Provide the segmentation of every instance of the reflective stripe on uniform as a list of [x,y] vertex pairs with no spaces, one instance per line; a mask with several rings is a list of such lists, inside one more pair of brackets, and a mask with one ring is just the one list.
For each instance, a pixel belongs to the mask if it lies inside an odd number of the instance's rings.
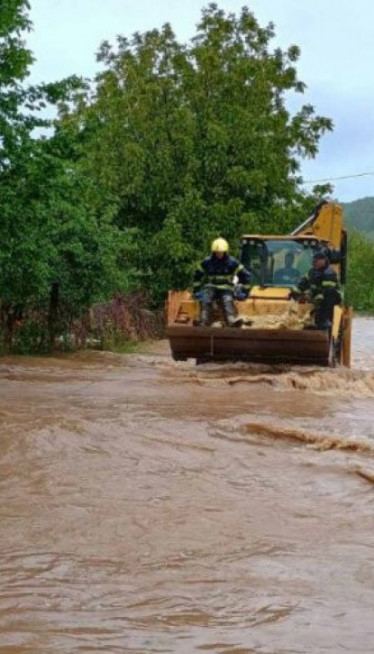
[[232,290],[232,285],[228,284],[211,283],[207,283],[205,286],[209,288],[212,288],[220,290]]
[[232,283],[232,275],[208,275],[207,278],[209,283],[211,283],[215,285],[222,284]]
[[338,282],[336,281],[322,281],[322,287],[326,287],[335,288],[338,286]]

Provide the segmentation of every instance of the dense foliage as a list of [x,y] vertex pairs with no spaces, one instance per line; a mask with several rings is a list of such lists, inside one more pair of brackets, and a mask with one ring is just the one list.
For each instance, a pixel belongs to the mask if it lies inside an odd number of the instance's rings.
[[357,311],[374,312],[374,287],[373,283],[374,273],[374,198],[368,197],[347,203],[342,204],[345,222],[349,237],[347,300]]
[[363,231],[370,240],[374,240],[374,197],[367,197],[343,204],[345,219],[346,224],[349,230]]
[[[115,47],[103,42],[97,55],[102,70],[92,82],[71,78],[52,84],[30,87],[25,84],[33,59],[23,40],[29,28],[28,0],[0,0],[0,276],[1,322],[4,343],[12,343],[17,328],[17,344],[30,333],[43,348],[53,344],[57,332],[67,331],[92,305],[132,291],[146,291],[152,307],[162,304],[167,289],[188,286],[195,263],[205,254],[211,239],[221,233],[234,244],[242,231],[285,231],[303,219],[326,188],[316,188],[309,197],[300,190],[299,159],[316,156],[321,135],[332,128],[331,120],[318,116],[308,104],[292,116],[285,106],[285,94],[304,92],[304,85],[298,78],[295,66],[300,52],[295,45],[284,51],[271,49],[273,26],[261,27],[247,7],[237,16],[223,13],[214,3],[205,8],[195,36],[188,45],[179,43],[169,25],[128,39],[120,36]],[[52,102],[58,109],[58,118],[44,137],[39,128],[48,126],[39,111]]]
[[30,27],[25,14],[29,4],[24,0],[14,0],[6,3],[6,11],[0,11],[0,122],[1,129],[0,148],[0,286],[2,329],[5,342],[11,342],[15,324],[27,318],[36,322],[36,329],[45,348],[54,338],[56,329],[68,328],[69,323],[84,312],[93,302],[111,294],[114,288],[127,290],[128,272],[123,273],[118,261],[124,242],[123,236],[113,224],[114,207],[108,202],[101,210],[90,201],[94,192],[93,180],[81,174],[78,165],[77,143],[72,141],[69,134],[58,131],[49,138],[35,137],[35,128],[45,127],[47,123],[39,117],[39,112],[48,102],[67,101],[71,93],[82,84],[74,78],[55,84],[26,88],[22,83],[27,75],[32,58],[20,37],[22,31]]
[[346,301],[359,311],[370,312],[374,312],[374,286],[373,282],[374,276],[374,244],[364,233],[352,231],[349,236],[348,278]]
[[121,230],[136,235],[136,247],[131,250],[129,262],[139,271],[141,283],[149,288],[153,296],[160,300],[168,287],[183,287],[190,281],[191,271],[197,260],[205,253],[211,239],[222,232],[234,244],[243,230],[285,230],[304,218],[315,198],[307,197],[300,192],[298,172],[300,157],[314,157],[320,136],[331,127],[331,120],[315,115],[313,107],[306,105],[292,117],[285,107],[285,94],[303,92],[304,84],[298,80],[295,66],[300,50],[294,45],[285,52],[270,49],[273,27],[261,28],[250,11],[244,7],[239,17],[225,14],[212,4],[203,13],[196,35],[189,45],[179,44],[170,26],[142,34],[137,34],[130,40],[119,37],[116,49],[103,42],[97,57],[105,69],[97,78],[93,92],[78,93],[73,107],[61,105],[61,128],[75,130],[81,139],[86,174],[97,183],[97,188],[111,193],[118,205],[115,222]]

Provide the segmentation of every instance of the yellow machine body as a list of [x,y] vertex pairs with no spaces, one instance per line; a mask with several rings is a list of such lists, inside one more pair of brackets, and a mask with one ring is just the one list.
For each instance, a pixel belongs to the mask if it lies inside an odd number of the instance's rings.
[[[242,319],[243,327],[239,329],[226,327],[218,309],[210,327],[195,326],[194,321],[198,320],[200,312],[199,302],[195,301],[188,291],[170,291],[167,304],[168,318],[167,332],[173,357],[177,360],[195,358],[197,362],[231,360],[276,363],[296,363],[334,366],[338,363],[350,367],[352,309],[343,304],[335,307],[331,331],[321,331],[311,328],[310,315],[314,305],[309,302],[301,304],[289,300],[290,286],[270,283],[252,285],[249,299],[235,303],[238,318]],[[346,233],[343,228],[342,208],[334,203],[325,203],[306,221],[291,234],[281,236],[243,235],[242,240],[242,260],[245,265],[245,247],[263,247],[271,243],[275,253],[271,256],[268,271],[272,279],[274,265],[280,265],[278,260],[282,255],[283,244],[291,244],[297,251],[311,253],[312,249],[323,245],[341,254],[334,266],[341,283],[345,282],[346,248]]]

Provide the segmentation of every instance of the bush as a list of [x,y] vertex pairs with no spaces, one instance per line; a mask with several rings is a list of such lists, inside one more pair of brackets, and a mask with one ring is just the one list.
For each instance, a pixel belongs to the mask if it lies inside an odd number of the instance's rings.
[[140,293],[118,295],[109,302],[94,305],[90,312],[90,330],[93,341],[100,344],[103,349],[116,349],[127,343],[142,341],[153,338],[158,338],[163,335],[165,318],[163,311],[149,311],[147,295]]
[[374,244],[368,240],[361,234],[357,232],[353,232],[350,236],[348,262],[348,279],[346,297],[347,302],[352,305],[355,310],[359,311],[374,312]]

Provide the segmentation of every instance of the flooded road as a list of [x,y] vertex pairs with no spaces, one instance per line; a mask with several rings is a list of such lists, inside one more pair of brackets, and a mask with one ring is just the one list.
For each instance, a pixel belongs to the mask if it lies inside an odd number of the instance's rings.
[[5,654],[147,653],[288,654],[372,654],[374,647],[374,370],[373,319],[357,318],[354,324],[354,364],[352,369],[274,368],[263,366],[173,363],[165,343],[157,344],[146,354],[83,353],[61,358],[16,358],[0,360],[1,393],[0,400],[0,653]]

